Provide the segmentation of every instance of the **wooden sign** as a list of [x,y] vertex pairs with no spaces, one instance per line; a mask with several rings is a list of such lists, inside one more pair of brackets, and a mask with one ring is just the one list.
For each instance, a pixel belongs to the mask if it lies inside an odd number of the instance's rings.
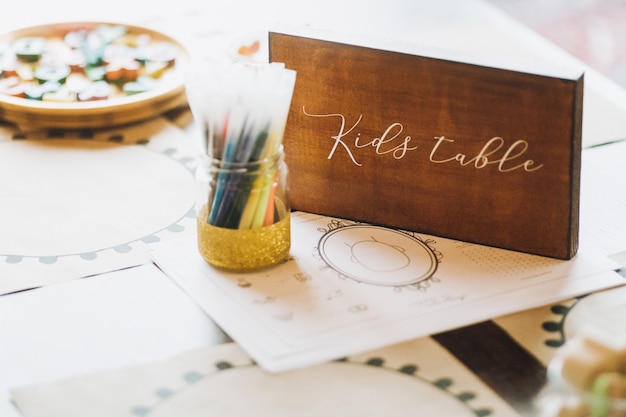
[[307,29],[282,27],[269,33],[270,60],[297,71],[297,79],[284,139],[286,159],[290,172],[292,209],[385,225],[465,241],[562,259],[571,259],[577,252],[583,82],[583,72],[535,65],[525,67],[457,53]]

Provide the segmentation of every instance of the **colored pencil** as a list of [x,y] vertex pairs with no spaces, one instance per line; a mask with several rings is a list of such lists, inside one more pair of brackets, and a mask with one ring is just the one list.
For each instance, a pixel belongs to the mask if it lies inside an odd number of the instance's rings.
[[211,225],[233,229],[262,227],[272,224],[275,219],[274,201],[275,197],[274,186],[278,165],[273,161],[282,150],[282,140],[295,83],[295,71],[286,69],[283,64],[274,63],[264,66],[252,66],[236,63],[226,67],[214,68],[203,76],[196,74],[188,78],[186,86],[192,111],[198,123],[204,124],[203,132],[202,151],[217,166],[207,221]]

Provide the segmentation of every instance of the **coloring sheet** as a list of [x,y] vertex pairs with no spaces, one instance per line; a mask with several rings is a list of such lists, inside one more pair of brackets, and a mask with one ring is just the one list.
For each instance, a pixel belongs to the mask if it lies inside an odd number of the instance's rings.
[[570,298],[596,290],[621,285],[624,279],[612,271],[617,265],[604,257],[592,257],[580,252],[573,260],[564,261],[399,230],[307,213],[292,213],[292,238],[291,257],[278,267],[254,273],[240,274],[222,272],[208,265],[199,255],[195,239],[179,239],[152,245],[152,256],[157,265],[176,282],[242,347],[266,370],[279,371],[300,367],[467,325],[510,313]]

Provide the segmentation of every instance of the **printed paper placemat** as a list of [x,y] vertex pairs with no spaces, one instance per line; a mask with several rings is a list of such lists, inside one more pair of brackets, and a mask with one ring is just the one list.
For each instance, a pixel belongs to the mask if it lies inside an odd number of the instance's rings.
[[183,131],[161,118],[133,126],[100,130],[28,132],[22,133],[9,128],[0,129],[0,188],[4,191],[0,220],[0,294],[26,289],[150,262],[147,243],[195,234],[194,189],[195,148]]
[[272,374],[261,369],[235,344],[227,344],[188,352],[161,362],[40,385],[12,389],[13,399],[25,417],[46,417],[52,415],[71,417],[91,416],[148,417],[183,416],[188,417],[215,415],[234,417],[255,416],[279,417],[284,416],[374,416],[387,415],[400,416],[433,415],[467,417],[486,416],[515,417],[517,413],[444,349],[429,338],[423,338],[384,349],[286,373]]

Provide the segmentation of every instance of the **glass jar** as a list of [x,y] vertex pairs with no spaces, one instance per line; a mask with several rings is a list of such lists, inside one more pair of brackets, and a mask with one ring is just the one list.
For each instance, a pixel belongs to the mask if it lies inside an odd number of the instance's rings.
[[[556,358],[548,366],[546,386],[539,395],[536,404],[536,417],[626,417],[626,398],[622,396],[614,397],[608,388],[592,390],[583,390],[576,387],[563,376],[563,360]],[[618,376],[623,380],[623,374]]]
[[222,269],[237,272],[257,270],[278,264],[288,256],[290,248],[290,214],[288,172],[282,147],[271,157],[252,162],[226,162],[203,155],[196,176],[198,191],[196,202],[198,246],[200,254],[209,264]]

